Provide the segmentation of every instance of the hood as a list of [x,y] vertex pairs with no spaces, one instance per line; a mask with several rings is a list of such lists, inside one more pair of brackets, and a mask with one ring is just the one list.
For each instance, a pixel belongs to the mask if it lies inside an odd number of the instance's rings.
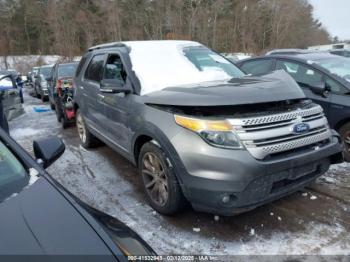
[[39,178],[35,183],[24,189],[16,196],[10,198],[0,204],[0,254],[33,255],[49,254],[50,255],[111,255],[110,251],[103,243],[100,238],[85,220],[67,200],[44,178]]
[[257,77],[248,76],[241,78],[236,78],[226,81],[220,81],[208,82],[194,85],[190,85],[175,87],[171,87],[142,96],[146,104],[185,106],[214,106],[237,105],[263,103],[305,98],[305,95],[293,78],[282,70],[279,70],[263,76]]

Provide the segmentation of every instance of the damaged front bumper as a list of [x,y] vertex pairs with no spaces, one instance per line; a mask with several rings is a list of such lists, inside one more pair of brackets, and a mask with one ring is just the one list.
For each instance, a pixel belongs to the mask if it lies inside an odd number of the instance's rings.
[[[264,204],[278,199],[301,189],[326,172],[331,164],[339,163],[343,161],[342,151],[343,149],[339,135],[332,130],[332,136],[329,141],[321,147],[311,148],[302,152],[292,153],[274,160],[258,160],[254,158],[245,150],[228,150],[210,147],[195,141],[184,141],[176,148],[183,166],[179,164],[177,172],[180,176],[183,192],[195,210],[229,216],[247,211]],[[178,140],[174,139],[173,143],[177,145]]]

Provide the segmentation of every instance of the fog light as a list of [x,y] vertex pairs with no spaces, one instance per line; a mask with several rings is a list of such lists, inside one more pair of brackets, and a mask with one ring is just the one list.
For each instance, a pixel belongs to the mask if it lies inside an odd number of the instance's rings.
[[230,200],[230,196],[229,195],[225,195],[224,197],[223,195],[222,202],[226,204],[227,202],[228,204]]

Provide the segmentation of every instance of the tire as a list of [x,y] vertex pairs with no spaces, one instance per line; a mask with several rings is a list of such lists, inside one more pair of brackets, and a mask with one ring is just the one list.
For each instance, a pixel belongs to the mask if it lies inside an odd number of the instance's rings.
[[339,133],[344,144],[344,150],[343,152],[345,161],[350,162],[350,122],[349,122],[345,124],[339,129]]
[[58,108],[55,108],[56,117],[58,122],[60,123],[62,120],[62,113],[60,109],[61,108],[56,107]]
[[[139,174],[141,175],[147,200],[153,209],[164,215],[173,215],[177,213],[185,206],[186,200],[183,194],[180,186],[175,174],[175,170],[169,165],[169,159],[161,148],[151,142],[148,142],[142,146],[138,160]],[[151,163],[153,158],[153,164]]]
[[70,126],[68,125],[70,124],[66,117],[63,115],[61,119],[62,128],[65,129]]
[[76,113],[76,125],[79,137],[81,144],[84,148],[92,148],[97,146],[102,143],[89,131],[89,130],[85,123],[85,121],[79,109],[78,109]]

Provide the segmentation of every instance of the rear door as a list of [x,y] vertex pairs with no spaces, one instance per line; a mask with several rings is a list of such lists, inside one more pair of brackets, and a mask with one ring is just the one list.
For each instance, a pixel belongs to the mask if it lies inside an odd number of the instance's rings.
[[311,66],[294,61],[290,60],[280,59],[276,61],[276,70],[281,69],[285,70],[286,72],[290,74],[303,90],[306,96],[322,106],[327,116],[329,116],[329,105],[331,101],[331,96],[325,97],[321,95],[316,94],[310,90],[310,86],[321,83],[325,81],[325,75],[321,72],[316,69],[312,68]]
[[103,52],[102,54],[97,54],[92,57],[86,70],[84,74],[83,79],[81,83],[83,89],[82,93],[84,97],[83,98],[85,104],[83,110],[84,117],[87,121],[89,126],[91,126],[100,132],[102,128],[104,119],[104,109],[99,102],[101,94],[100,93],[100,82],[102,77],[103,71],[106,56]]
[[[112,140],[114,144],[124,151],[128,152],[127,148],[129,148],[129,144],[131,134],[128,128],[128,114],[130,106],[130,95],[126,95],[123,93],[102,93],[99,100],[101,104],[105,109],[105,115],[104,122],[108,137]],[[121,81],[126,85],[132,85],[127,76],[127,73],[122,60],[121,56],[117,51],[108,55],[106,64],[104,70],[103,79],[117,79]]]

